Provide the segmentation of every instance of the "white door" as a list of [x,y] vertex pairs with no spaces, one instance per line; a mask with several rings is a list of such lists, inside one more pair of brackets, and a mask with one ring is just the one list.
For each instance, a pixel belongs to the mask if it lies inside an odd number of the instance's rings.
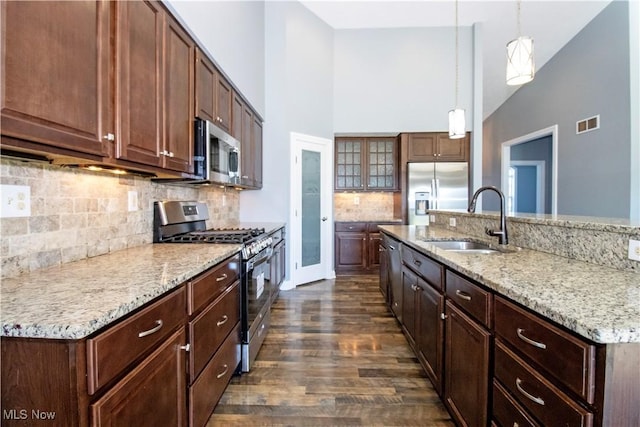
[[293,286],[335,277],[332,266],[333,252],[333,205],[332,188],[333,166],[333,145],[331,140],[295,133],[291,133],[292,159],[291,193],[292,209],[291,215],[292,233],[290,240],[292,244],[293,262],[291,271]]

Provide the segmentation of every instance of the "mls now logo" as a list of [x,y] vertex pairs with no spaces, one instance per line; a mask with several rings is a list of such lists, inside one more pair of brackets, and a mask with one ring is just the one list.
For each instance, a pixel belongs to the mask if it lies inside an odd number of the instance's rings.
[[56,413],[51,411],[42,411],[38,409],[33,409],[29,412],[28,410],[24,409],[11,409],[7,410],[2,410],[2,418],[6,420],[24,420],[28,419],[37,420],[51,420],[55,419]]

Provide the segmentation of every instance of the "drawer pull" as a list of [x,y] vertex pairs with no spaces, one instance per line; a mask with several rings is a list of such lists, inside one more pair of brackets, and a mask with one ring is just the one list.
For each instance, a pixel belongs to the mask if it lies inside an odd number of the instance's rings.
[[390,250],[396,250],[396,249],[393,245],[389,245]]
[[531,345],[542,349],[546,349],[546,345],[542,343],[532,340],[523,335],[524,329],[518,328],[517,329],[517,336],[522,340]]
[[140,332],[138,333],[138,337],[141,338],[148,336],[152,334],[153,334],[161,329],[163,325],[163,321],[159,319],[155,321],[156,326],[146,331]]
[[414,264],[419,267],[420,265],[421,267],[422,262],[419,260],[414,260]]
[[229,365],[225,364],[222,366],[224,367],[224,371],[217,375],[217,379],[219,379],[226,375],[226,374],[228,371],[228,366]]
[[538,397],[536,397],[532,395],[522,388],[521,383],[522,385],[522,381],[520,378],[516,378],[516,386],[519,392],[532,401],[540,405],[545,405],[545,404],[544,400]]
[[190,350],[190,343],[186,343],[188,344],[179,347],[180,349],[186,351],[184,352],[189,352]]
[[216,281],[219,282],[224,280],[228,277],[226,273],[225,273],[221,276],[216,278]]
[[468,294],[465,292],[458,290],[456,290],[456,295],[463,299],[467,301],[471,301],[472,299],[472,297]]
[[223,315],[222,320],[217,321],[217,326],[220,326],[225,324],[228,320],[229,319],[227,315]]

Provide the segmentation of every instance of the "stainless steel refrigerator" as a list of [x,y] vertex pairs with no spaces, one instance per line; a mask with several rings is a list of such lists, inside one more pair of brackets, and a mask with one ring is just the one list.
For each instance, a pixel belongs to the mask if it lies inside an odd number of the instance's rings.
[[427,225],[429,220],[428,212],[435,209],[450,210],[466,210],[468,206],[468,162],[456,162],[430,163],[408,163],[408,189],[407,200],[409,224],[422,225]]

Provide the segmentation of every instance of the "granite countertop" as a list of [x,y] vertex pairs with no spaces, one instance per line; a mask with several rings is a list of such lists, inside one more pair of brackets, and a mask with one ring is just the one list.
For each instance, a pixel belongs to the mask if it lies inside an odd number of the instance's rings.
[[598,343],[640,343],[640,275],[637,273],[610,268],[523,248],[511,248],[512,252],[485,254],[466,254],[446,251],[429,244],[426,240],[446,240],[461,239],[478,241],[482,240],[437,227],[389,225],[380,228],[418,250],[427,254],[450,268],[480,283],[585,337]]
[[2,328],[1,336],[63,339],[80,339],[85,337],[143,305],[238,252],[242,246],[238,244],[203,244],[163,243],[145,245],[37,271],[12,278],[2,280],[0,300]]

